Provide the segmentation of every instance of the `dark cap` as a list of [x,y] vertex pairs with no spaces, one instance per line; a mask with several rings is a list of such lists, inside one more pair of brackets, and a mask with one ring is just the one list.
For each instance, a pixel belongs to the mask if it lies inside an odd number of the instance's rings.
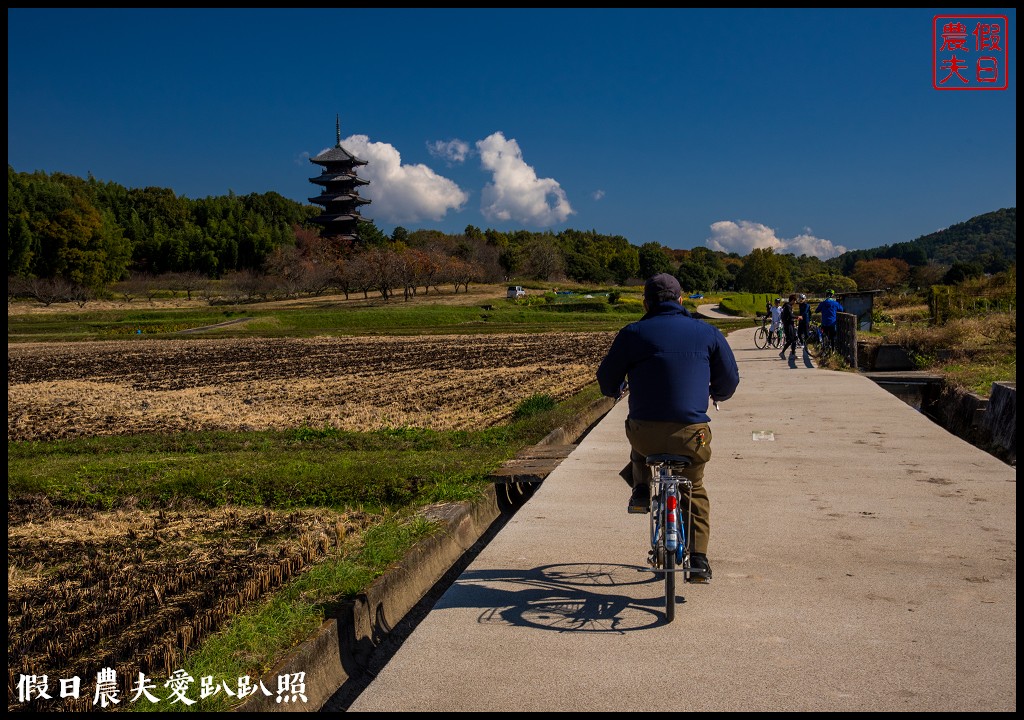
[[646,282],[644,288],[644,297],[648,304],[653,306],[660,302],[671,301],[678,301],[682,293],[681,287],[677,279],[669,273],[660,273],[649,278]]

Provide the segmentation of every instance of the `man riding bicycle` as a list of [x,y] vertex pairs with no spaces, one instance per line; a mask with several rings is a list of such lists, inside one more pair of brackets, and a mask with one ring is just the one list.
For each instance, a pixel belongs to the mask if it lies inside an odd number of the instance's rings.
[[711,457],[711,434],[708,415],[709,397],[716,401],[728,400],[734,394],[739,382],[738,368],[732,351],[723,334],[713,326],[690,316],[683,306],[680,283],[671,275],[663,273],[649,278],[645,284],[643,304],[645,316],[619,331],[597,371],[597,379],[604,396],[618,397],[625,381],[629,387],[629,412],[624,426],[631,447],[630,464],[620,473],[634,489],[627,508],[629,513],[648,513],[650,506],[650,473],[644,461],[648,455],[667,453],[687,456],[692,463],[683,473],[692,483],[693,528],[692,575],[710,580],[711,570],[707,557],[710,529],[710,503],[703,483],[704,467]]

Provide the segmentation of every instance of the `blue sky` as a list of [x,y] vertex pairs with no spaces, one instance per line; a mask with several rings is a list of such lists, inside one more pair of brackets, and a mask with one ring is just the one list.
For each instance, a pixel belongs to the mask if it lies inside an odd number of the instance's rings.
[[[847,250],[905,242],[983,213],[1016,205],[1016,30],[1014,9],[777,10],[531,9],[17,9],[8,9],[8,163],[18,172],[62,172],[135,187],[167,187],[188,198],[273,191],[304,204],[319,191],[308,179],[320,172],[308,159],[336,143],[335,118],[340,114],[342,145],[370,163],[359,174],[370,181],[363,213],[388,234],[397,226],[460,232],[468,225],[505,230],[586,229],[681,249],[703,246],[746,254],[756,246],[826,258]],[[933,17],[937,15],[1005,15],[1008,89],[953,92],[934,89]]]

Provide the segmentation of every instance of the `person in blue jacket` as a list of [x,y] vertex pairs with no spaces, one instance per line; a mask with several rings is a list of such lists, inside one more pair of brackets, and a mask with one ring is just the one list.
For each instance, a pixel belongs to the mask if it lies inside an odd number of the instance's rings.
[[836,345],[837,335],[837,314],[844,311],[843,307],[834,297],[836,291],[829,289],[826,293],[826,298],[819,303],[814,313],[820,313],[822,318],[821,323],[821,328],[823,333],[828,339],[833,349]]
[[703,482],[704,469],[711,456],[711,433],[708,414],[709,400],[722,401],[733,397],[739,382],[739,372],[733,352],[723,334],[715,327],[691,316],[682,305],[682,292],[679,282],[671,274],[661,273],[648,279],[644,288],[644,317],[619,330],[597,371],[597,380],[604,396],[619,397],[628,385],[628,416],[625,423],[626,435],[631,447],[630,463],[621,473],[634,488],[627,507],[629,513],[648,513],[650,505],[650,472],[645,463],[646,456],[661,453],[684,455],[693,461],[684,474],[692,481],[693,519],[691,565],[697,570],[693,575],[704,581],[711,580],[711,569],[707,558],[710,530],[710,503]]

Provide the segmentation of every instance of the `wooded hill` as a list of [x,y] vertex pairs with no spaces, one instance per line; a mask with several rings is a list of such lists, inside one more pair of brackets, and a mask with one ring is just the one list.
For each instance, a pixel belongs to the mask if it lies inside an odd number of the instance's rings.
[[989,212],[911,241],[864,250],[851,251],[828,261],[828,265],[836,267],[843,275],[848,275],[858,260],[900,259],[912,266],[919,266],[930,262],[948,266],[958,263],[980,266],[985,273],[998,273],[1016,264],[1016,207]]

